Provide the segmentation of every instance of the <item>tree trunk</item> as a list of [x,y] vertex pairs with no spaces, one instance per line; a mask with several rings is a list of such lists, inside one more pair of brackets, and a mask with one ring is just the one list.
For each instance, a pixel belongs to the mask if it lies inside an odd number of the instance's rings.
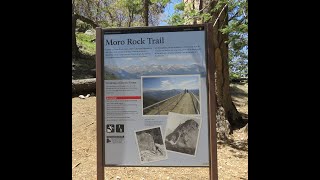
[[98,27],[98,23],[97,25],[95,21],[94,23],[94,21],[90,19],[85,17],[78,14],[74,14],[76,18],[77,19],[78,19],[92,26],[92,28],[94,28]]
[[149,2],[148,1],[150,0],[144,0],[144,5],[143,3],[144,7],[143,14],[144,21],[144,25],[147,26],[149,25],[149,21],[148,23],[149,19]]
[[86,79],[72,80],[72,94],[73,96],[82,95],[80,94],[84,95],[94,93],[96,92],[96,78],[92,78],[90,79]]
[[[225,8],[220,15],[223,6],[217,11],[211,13],[213,17],[211,21],[215,22],[216,18],[219,18],[213,28],[213,49],[215,60],[215,65],[216,91],[217,107],[223,107],[224,109],[225,118],[229,121],[230,125],[230,134],[232,134],[233,130],[241,128],[247,123],[241,116],[237,110],[232,100],[230,93],[229,71],[228,56],[228,44],[224,42],[228,41],[228,34],[223,34],[218,30],[224,27],[228,23],[227,18],[227,8]],[[210,10],[214,8],[218,1],[216,0],[212,2]]]
[[[203,10],[203,0],[199,0],[199,5],[200,17],[203,13],[203,12],[202,8]],[[204,18],[201,18],[200,21],[200,23],[204,21]],[[202,11],[201,11],[201,10],[202,10]]]

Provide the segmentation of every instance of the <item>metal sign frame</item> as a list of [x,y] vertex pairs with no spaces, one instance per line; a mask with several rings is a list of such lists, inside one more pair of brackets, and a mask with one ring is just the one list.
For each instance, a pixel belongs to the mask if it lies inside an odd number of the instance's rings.
[[[207,99],[208,105],[208,116],[209,162],[209,170],[210,180],[218,180],[217,157],[216,116],[216,108],[215,85],[215,79],[214,75],[215,69],[213,45],[213,37],[212,39],[213,30],[212,23],[207,23],[205,24],[192,25],[172,26],[144,27],[122,28],[115,28],[103,29],[99,27],[96,28],[96,118],[97,130],[96,128],[97,136],[97,180],[104,180],[105,173],[103,168],[111,166],[106,166],[104,154],[105,148],[105,141],[104,130],[105,132],[104,116],[105,112],[104,111],[104,64],[104,35],[106,32],[110,34],[115,33],[135,33],[158,32],[177,32],[181,31],[204,30],[205,32],[205,47],[207,75],[207,89],[208,95]],[[145,167],[143,166],[134,166],[137,167]]]

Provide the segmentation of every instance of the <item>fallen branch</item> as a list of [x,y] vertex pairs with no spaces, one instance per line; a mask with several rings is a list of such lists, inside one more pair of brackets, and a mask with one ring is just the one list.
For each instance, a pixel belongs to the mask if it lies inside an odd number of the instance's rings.
[[227,4],[225,4],[225,5],[221,11],[220,12],[213,25],[213,27],[214,27],[221,15],[224,10],[227,6]]
[[72,80],[72,95],[75,96],[79,95],[84,94],[84,95],[94,93],[96,92],[96,78],[93,78],[89,79],[84,79],[76,80]]
[[93,121],[92,123],[86,126],[85,128],[95,123]]
[[80,165],[81,163],[82,162],[79,163],[72,168],[72,169]]

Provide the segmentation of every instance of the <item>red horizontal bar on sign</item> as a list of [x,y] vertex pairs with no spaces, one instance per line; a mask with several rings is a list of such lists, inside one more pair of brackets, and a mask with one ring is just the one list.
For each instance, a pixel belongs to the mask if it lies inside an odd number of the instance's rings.
[[107,96],[106,99],[111,100],[113,99],[120,100],[135,99],[141,99],[141,96]]

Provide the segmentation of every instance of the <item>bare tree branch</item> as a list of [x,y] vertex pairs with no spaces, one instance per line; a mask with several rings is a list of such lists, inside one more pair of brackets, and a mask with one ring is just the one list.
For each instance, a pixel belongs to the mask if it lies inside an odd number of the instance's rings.
[[94,28],[98,27],[98,24],[97,24],[93,21],[90,19],[85,17],[78,14],[74,14],[75,18],[78,19],[79,19],[84,22],[88,24],[89,24]]
[[214,27],[221,15],[224,10],[227,6],[227,4],[225,4],[225,5],[221,11],[220,12],[213,25],[213,27]]
[[[200,13],[210,6],[210,4],[215,0],[210,0],[206,5],[206,6],[199,10],[199,14]],[[202,4],[201,3],[201,5],[202,5]]]

